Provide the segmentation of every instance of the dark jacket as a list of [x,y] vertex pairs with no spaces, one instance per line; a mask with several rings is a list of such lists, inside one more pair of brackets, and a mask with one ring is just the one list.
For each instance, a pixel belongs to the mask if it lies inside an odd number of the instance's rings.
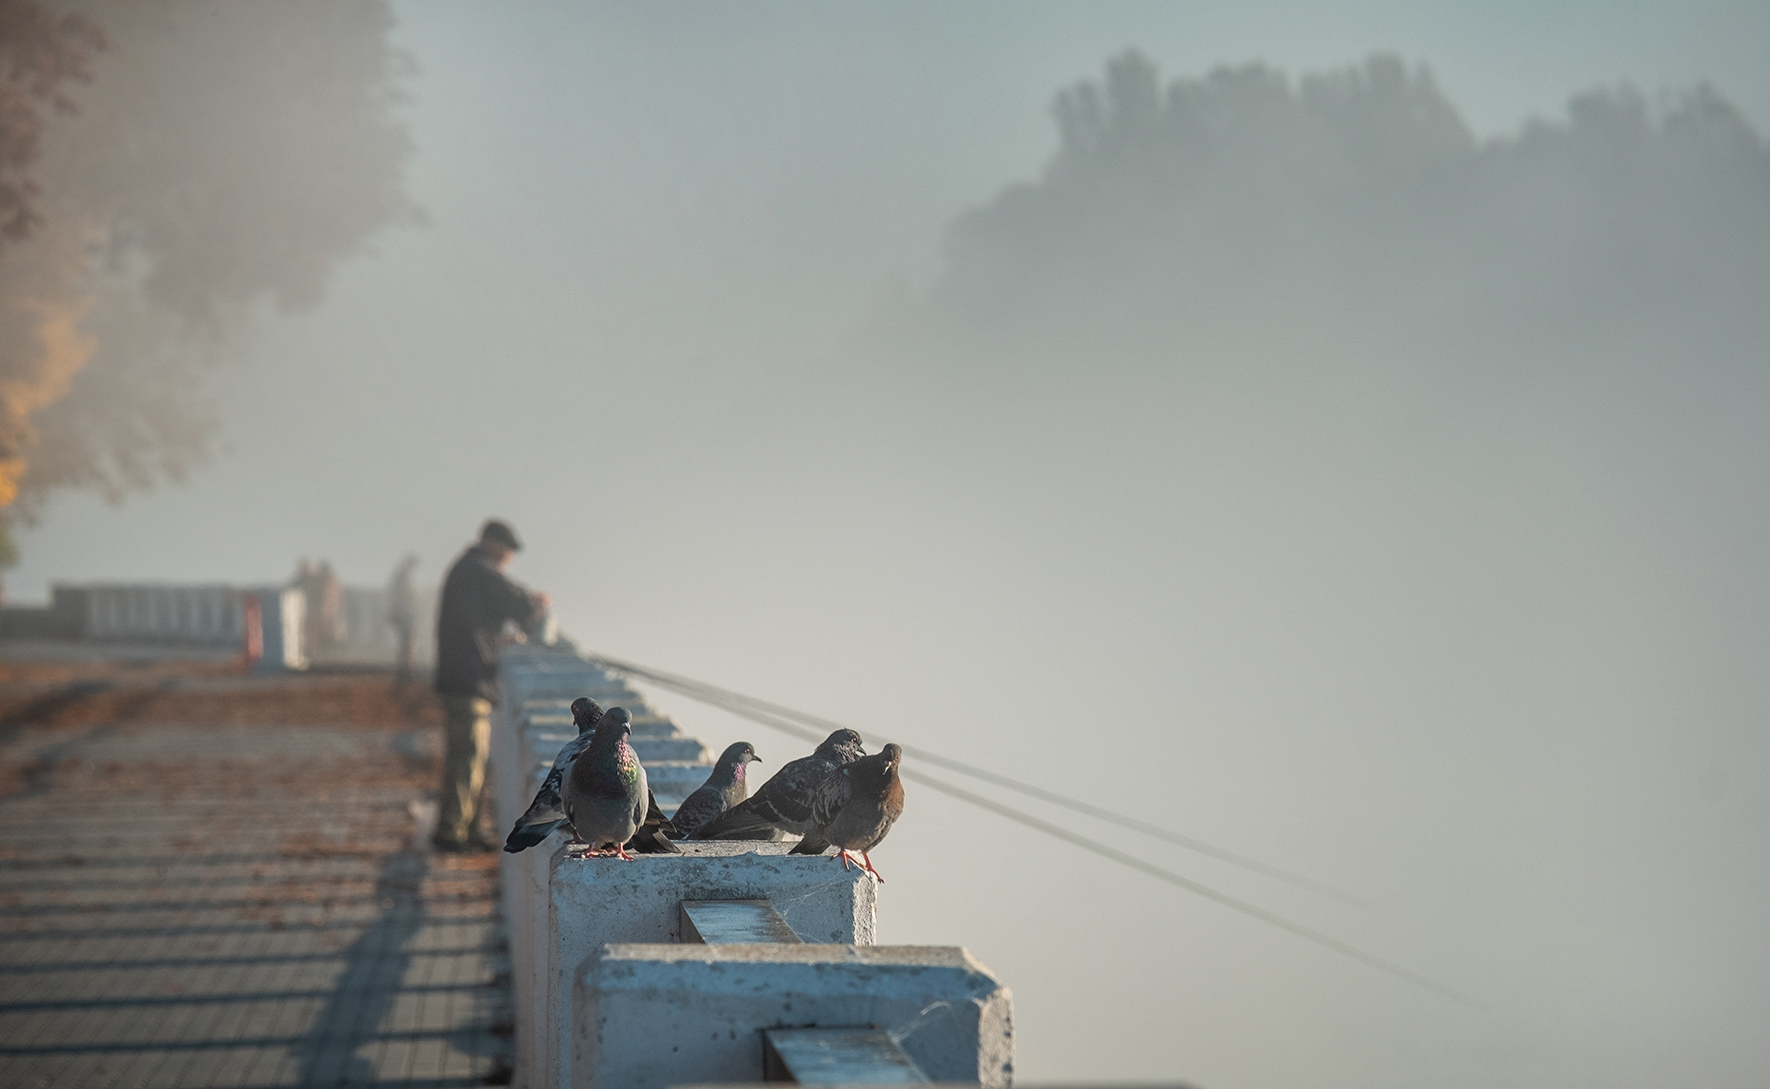
[[536,607],[526,591],[500,573],[477,547],[471,547],[455,562],[444,581],[438,608],[435,690],[443,696],[477,696],[492,700],[497,698],[497,668],[500,637],[505,621],[514,621],[525,628],[538,620]]

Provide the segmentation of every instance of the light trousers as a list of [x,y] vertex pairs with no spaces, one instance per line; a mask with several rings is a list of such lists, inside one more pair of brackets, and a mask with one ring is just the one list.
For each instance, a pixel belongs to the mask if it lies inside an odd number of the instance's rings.
[[489,753],[491,702],[483,698],[464,696],[443,696],[446,721],[446,747],[438,823],[435,837],[436,843],[457,846],[466,844],[474,831]]

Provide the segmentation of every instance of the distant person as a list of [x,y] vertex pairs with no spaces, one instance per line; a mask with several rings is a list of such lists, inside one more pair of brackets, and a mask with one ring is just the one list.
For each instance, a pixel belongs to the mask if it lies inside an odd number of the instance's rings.
[[342,649],[348,638],[347,622],[344,610],[344,590],[342,582],[328,561],[321,561],[317,579],[320,589],[319,628],[319,643],[323,653],[330,654]]
[[304,613],[302,628],[303,656],[312,659],[330,658],[344,644],[347,635],[343,607],[343,586],[329,562],[322,561],[317,567],[304,558],[299,563],[292,585],[302,593]]
[[446,752],[438,825],[433,841],[439,849],[450,851],[491,850],[498,845],[480,837],[475,827],[489,749],[490,713],[498,694],[497,676],[498,656],[507,621],[527,629],[535,626],[552,602],[548,595],[525,590],[501,573],[521,545],[511,527],[492,519],[483,525],[478,543],[468,548],[450,569],[444,581],[438,606],[435,688],[444,701],[446,720]]
[[417,601],[413,581],[413,573],[419,562],[419,556],[409,552],[395,569],[388,583],[386,593],[387,620],[396,637],[396,683],[402,686],[410,680],[413,663],[413,639],[417,616]]
[[320,624],[319,619],[323,594],[323,584],[316,566],[304,557],[299,561],[297,570],[291,582],[292,587],[300,592],[303,606],[300,636],[302,658],[310,658],[315,655],[320,639]]

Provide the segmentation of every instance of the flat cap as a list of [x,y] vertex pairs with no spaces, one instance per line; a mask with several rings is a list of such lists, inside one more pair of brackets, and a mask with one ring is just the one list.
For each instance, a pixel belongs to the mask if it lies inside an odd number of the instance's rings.
[[480,543],[496,543],[520,552],[522,546],[513,529],[503,521],[492,519],[486,521],[480,530]]

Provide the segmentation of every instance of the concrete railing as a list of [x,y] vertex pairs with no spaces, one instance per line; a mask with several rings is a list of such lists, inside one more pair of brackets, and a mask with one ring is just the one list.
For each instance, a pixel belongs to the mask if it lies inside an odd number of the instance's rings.
[[[875,945],[876,885],[871,877],[818,856],[790,856],[788,842],[680,842],[681,854],[588,859],[558,831],[534,849],[502,856],[503,898],[510,939],[516,1028],[516,1083],[529,1089],[597,1089],[788,1080],[910,1083],[936,1080],[1006,1087],[1012,1079],[1012,1011],[1009,991],[960,947],[888,947]],[[502,698],[494,724],[494,788],[499,819],[506,828],[523,812],[560,747],[575,734],[568,703],[582,695],[633,714],[633,742],[661,808],[669,813],[707,778],[713,752],[653,710],[628,686],[564,648],[518,645],[503,654]]]

